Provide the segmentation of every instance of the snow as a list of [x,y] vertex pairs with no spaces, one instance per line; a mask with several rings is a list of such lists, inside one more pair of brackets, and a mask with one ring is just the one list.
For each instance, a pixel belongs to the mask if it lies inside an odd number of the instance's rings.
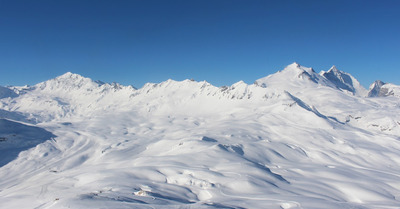
[[352,76],[336,69],[330,69],[337,80],[294,62],[281,71],[261,79],[250,85],[240,81],[230,86],[216,87],[205,81],[198,82],[189,80],[179,81],[168,80],[158,84],[148,83],[138,90],[132,87],[93,81],[76,74],[69,73],[31,87],[6,87],[15,94],[0,99],[0,147],[1,151],[0,184],[0,208],[396,208],[400,203],[400,122],[399,116],[400,100],[394,90],[399,87],[392,84],[388,87],[395,93],[376,97],[368,97]]
[[380,96],[380,91],[382,86],[386,84],[385,83],[379,80],[376,81],[372,84],[370,85],[369,90],[368,96],[371,97],[375,97],[382,96],[381,94]]
[[319,74],[324,77],[328,80],[332,82],[338,88],[344,91],[347,91],[353,94],[360,96],[366,96],[367,92],[368,91],[361,86],[361,85],[354,77],[347,73],[339,70],[334,66],[333,66],[326,72],[323,71]]
[[11,98],[17,96],[17,94],[15,92],[8,88],[0,86],[0,99],[6,98],[9,97]]
[[377,80],[370,86],[368,96],[371,97],[384,97],[391,96],[400,97],[400,86],[388,83],[385,83],[379,80]]
[[5,119],[0,119],[0,141],[1,145],[0,150],[0,166],[2,166],[13,160],[17,157],[19,153],[30,148],[35,146],[47,140],[51,139],[56,136],[41,128],[24,124],[22,123],[12,121]]

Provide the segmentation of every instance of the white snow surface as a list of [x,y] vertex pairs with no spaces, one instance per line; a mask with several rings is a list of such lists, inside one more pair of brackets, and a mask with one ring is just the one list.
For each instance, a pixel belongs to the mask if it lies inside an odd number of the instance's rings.
[[[73,73],[69,73],[31,87],[0,87],[0,208],[285,208],[398,208],[400,203],[400,98],[395,93],[379,97],[365,97],[368,93],[352,75],[333,68],[326,72],[317,73],[294,62],[281,71],[261,79],[250,85],[240,81],[228,87],[216,87],[205,81],[200,82],[188,80],[180,81],[168,80],[158,84],[148,83],[138,90],[130,86],[97,82]],[[399,89],[396,85],[391,84],[390,89]]]

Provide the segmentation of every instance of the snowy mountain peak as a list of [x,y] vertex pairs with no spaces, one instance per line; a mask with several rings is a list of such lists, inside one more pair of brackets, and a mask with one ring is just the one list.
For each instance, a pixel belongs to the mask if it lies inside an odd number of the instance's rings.
[[334,64],[327,72],[323,71],[321,71],[320,75],[325,78],[331,82],[338,88],[361,96],[365,96],[366,92],[366,91],[356,79],[348,73],[338,70]]
[[290,71],[300,73],[306,72],[308,73],[312,73],[315,71],[312,68],[301,66],[299,63],[295,62],[291,64],[286,67],[285,67],[283,71]]
[[305,80],[311,81],[317,84],[319,79],[318,76],[313,69],[314,68],[309,67],[305,67],[295,62],[291,64],[284,68],[284,70],[278,72],[278,73],[282,73],[286,76],[294,78],[299,78]]
[[353,92],[354,90],[353,84],[353,80],[351,75],[345,72],[341,71],[336,68],[336,66],[332,66],[327,72],[322,71],[321,74],[321,75],[335,84],[340,88],[343,89]]
[[328,71],[328,72],[331,71],[339,73],[340,72],[336,67],[334,64]]
[[385,83],[379,80],[376,81],[372,84],[371,84],[369,88],[368,97],[379,97],[380,95],[380,91],[382,86],[386,84]]
[[231,87],[248,86],[247,85],[243,80],[241,80],[237,82],[232,85]]
[[70,72],[66,72],[66,73],[55,78],[58,79],[56,78],[61,79],[69,79],[67,78],[76,79],[83,78],[83,76],[81,76],[81,75]]
[[287,90],[295,89],[300,87],[313,86],[321,81],[321,76],[316,73],[312,68],[302,66],[295,62],[285,67],[283,70],[276,73],[263,78],[259,79],[255,81],[255,85],[264,87],[268,87],[268,86],[280,89]]
[[294,68],[300,68],[301,66],[299,63],[295,62],[293,62],[293,63],[287,66],[287,67]]
[[371,84],[369,88],[368,97],[380,97],[393,96],[400,97],[400,86],[388,83],[385,83],[379,80],[378,80]]
[[377,86],[375,85],[381,86],[385,84],[386,84],[386,83],[380,80],[376,80],[370,87],[373,86]]
[[88,90],[96,88],[105,83],[101,82],[96,82],[92,80],[89,78],[84,77],[78,74],[70,73],[72,72],[68,72],[64,74],[55,78],[35,85],[35,87],[40,89],[43,90],[52,90],[61,89],[66,90],[79,89],[83,88]]

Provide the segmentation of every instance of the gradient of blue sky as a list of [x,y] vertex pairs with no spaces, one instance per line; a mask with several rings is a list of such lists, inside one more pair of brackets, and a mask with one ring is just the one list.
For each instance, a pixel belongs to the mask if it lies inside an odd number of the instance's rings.
[[333,65],[353,75],[366,87],[376,79],[400,84],[400,0],[361,1],[323,0],[308,1],[298,0],[268,1],[254,0],[129,0],[125,1],[83,0],[67,0],[63,1],[45,0],[0,0],[0,85],[15,85],[34,84],[57,76],[69,71],[97,80],[108,82],[116,81],[125,85],[140,87],[147,82],[160,82],[170,78],[176,80],[191,78],[198,80],[206,80],[217,86],[230,85],[240,80],[248,83],[282,69],[287,65],[295,61],[307,67],[313,67],[316,71],[327,70]]

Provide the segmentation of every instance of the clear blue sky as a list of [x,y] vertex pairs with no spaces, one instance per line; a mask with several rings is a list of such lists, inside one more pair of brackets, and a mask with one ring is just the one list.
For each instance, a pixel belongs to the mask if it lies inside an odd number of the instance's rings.
[[333,65],[353,75],[366,87],[376,79],[400,85],[400,0],[344,0],[316,0],[312,1],[294,0],[273,1],[261,0],[161,0],[157,1],[149,0],[106,1],[98,0],[0,0],[0,85],[16,85],[33,84],[50,79],[69,71],[97,80],[141,87],[145,82],[160,82],[170,78],[176,80],[191,79],[206,80],[217,86],[230,85],[240,80],[248,83],[282,69],[287,65],[295,61],[307,67],[313,67],[316,71],[327,70]]

